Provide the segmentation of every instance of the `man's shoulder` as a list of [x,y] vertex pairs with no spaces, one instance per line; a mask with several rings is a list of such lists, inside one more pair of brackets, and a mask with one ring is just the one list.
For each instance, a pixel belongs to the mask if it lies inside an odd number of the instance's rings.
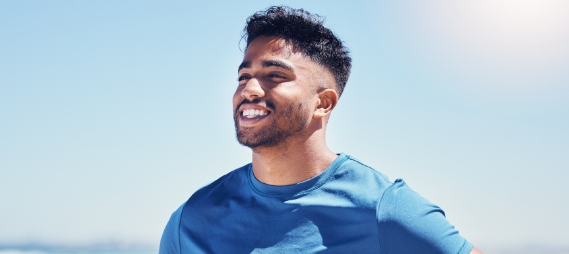
[[375,210],[377,204],[381,199],[385,191],[393,185],[387,176],[357,159],[344,153],[340,154],[337,166],[326,170],[331,170],[329,179],[315,193],[317,194],[324,193],[326,197],[330,193],[335,193],[334,197],[337,199],[346,199],[351,201],[355,201],[353,205],[365,207]]
[[226,195],[236,194],[242,190],[243,185],[247,185],[249,180],[248,176],[251,165],[250,163],[245,165],[231,171],[212,182],[200,188],[191,195],[186,204],[206,200],[211,200],[211,198],[217,199],[222,198]]
[[346,158],[343,162],[339,167],[336,173],[337,176],[345,176],[350,178],[348,179],[357,182],[369,180],[381,185],[388,187],[393,184],[386,175],[381,172],[350,155],[346,155]]

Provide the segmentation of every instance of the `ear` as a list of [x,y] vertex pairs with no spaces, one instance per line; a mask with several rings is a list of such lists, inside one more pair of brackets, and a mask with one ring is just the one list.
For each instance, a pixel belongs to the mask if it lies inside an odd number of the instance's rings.
[[323,118],[329,116],[331,112],[335,107],[337,105],[338,99],[339,99],[338,94],[335,89],[324,89],[317,94],[318,98],[316,109],[314,113],[314,117],[317,118]]

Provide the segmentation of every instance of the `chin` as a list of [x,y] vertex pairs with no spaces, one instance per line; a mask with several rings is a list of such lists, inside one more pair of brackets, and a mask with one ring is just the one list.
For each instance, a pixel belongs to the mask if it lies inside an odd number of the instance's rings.
[[283,142],[279,138],[273,137],[269,137],[265,135],[261,134],[253,133],[248,133],[238,132],[236,136],[239,143],[244,146],[251,148],[251,149],[264,147],[262,148],[274,147]]

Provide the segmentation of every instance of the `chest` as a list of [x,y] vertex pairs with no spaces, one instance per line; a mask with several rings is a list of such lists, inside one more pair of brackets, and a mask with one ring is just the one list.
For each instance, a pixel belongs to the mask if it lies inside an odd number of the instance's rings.
[[263,200],[253,197],[230,197],[219,203],[202,202],[198,204],[188,204],[182,215],[180,232],[182,249],[184,253],[333,253],[345,253],[349,252],[364,253],[378,249],[379,242],[375,210],[367,207],[359,207],[352,204],[308,198],[291,200],[269,199]]

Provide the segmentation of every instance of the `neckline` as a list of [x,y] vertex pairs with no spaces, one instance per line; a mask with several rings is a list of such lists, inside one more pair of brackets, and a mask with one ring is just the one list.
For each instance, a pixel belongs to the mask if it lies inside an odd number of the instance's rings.
[[338,157],[322,172],[316,176],[307,180],[294,184],[282,186],[269,185],[259,181],[253,174],[252,164],[249,164],[248,173],[249,182],[253,190],[257,193],[264,196],[275,197],[297,196],[305,194],[313,190],[318,188],[328,181],[331,176],[335,173],[338,168],[348,157],[345,153],[340,153]]

